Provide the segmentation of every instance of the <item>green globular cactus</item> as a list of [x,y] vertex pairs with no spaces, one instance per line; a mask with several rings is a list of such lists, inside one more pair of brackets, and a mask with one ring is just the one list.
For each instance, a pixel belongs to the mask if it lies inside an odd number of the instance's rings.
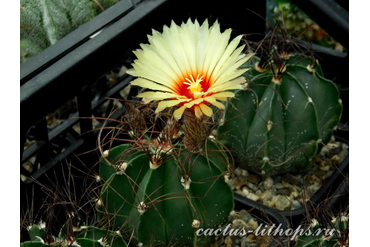
[[65,247],[73,246],[80,247],[126,247],[127,245],[120,234],[112,231],[106,230],[91,226],[83,226],[78,229],[74,229],[73,234],[67,237],[63,233],[63,231],[60,232],[59,237],[55,239],[50,243],[49,243],[42,238],[45,231],[45,227],[41,227],[37,225],[33,225],[29,230],[30,236],[30,241],[28,241],[21,243],[21,247],[40,247],[44,246]]
[[228,174],[226,162],[227,156],[211,141],[206,141],[207,152],[195,154],[187,151],[183,145],[172,146],[171,151],[157,148],[151,148],[152,154],[148,156],[148,152],[138,150],[132,151],[133,145],[123,144],[104,152],[103,157],[100,162],[100,178],[103,183],[101,191],[101,198],[98,202],[98,210],[101,221],[109,220],[121,234],[127,238],[134,237],[131,241],[143,246],[205,246],[213,242],[214,238],[202,235],[197,237],[196,230],[203,228],[216,228],[227,223],[229,214],[233,209],[234,205],[232,188],[228,183]]
[[329,227],[326,227],[318,223],[317,219],[313,219],[312,223],[303,233],[296,236],[295,243],[295,247],[308,247],[312,246],[331,247],[342,247],[349,246],[349,216],[338,216],[335,218],[333,218]]
[[302,55],[295,55],[282,52],[278,53],[277,47],[273,47],[269,53],[261,59],[255,57],[241,67],[251,68],[243,75],[251,82],[246,84],[244,88],[236,91],[235,96],[226,107],[224,125],[218,128],[218,139],[230,149],[237,163],[241,167],[260,174],[265,177],[290,172],[302,172],[310,168],[310,162],[322,146],[330,141],[334,129],[339,122],[342,111],[342,106],[337,86],[331,81],[324,78],[321,67],[316,60]]

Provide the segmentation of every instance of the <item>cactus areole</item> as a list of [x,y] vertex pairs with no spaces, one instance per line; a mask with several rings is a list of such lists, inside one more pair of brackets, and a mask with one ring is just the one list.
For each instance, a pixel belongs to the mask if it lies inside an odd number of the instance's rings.
[[339,122],[342,111],[342,106],[337,86],[331,81],[324,78],[319,64],[312,65],[312,60],[302,55],[285,56],[282,66],[277,66],[270,61],[267,67],[261,66],[260,59],[255,57],[241,67],[250,68],[244,75],[250,82],[246,88],[235,91],[235,96],[226,107],[225,114],[225,124],[218,129],[218,139],[231,150],[238,166],[260,174],[265,177],[290,172],[301,172],[309,169],[311,160],[317,153],[322,146],[330,141],[334,129]]
[[[233,209],[234,205],[232,188],[225,182],[225,176],[228,172],[227,165],[219,155],[225,157],[217,151],[214,156],[210,150],[207,155],[199,154],[193,154],[189,152],[175,149],[166,156],[165,160],[154,169],[146,153],[142,151],[131,151],[133,146],[126,144],[109,149],[109,156],[100,160],[100,175],[103,185],[101,192],[102,205],[98,207],[99,215],[102,222],[108,221],[127,238],[133,237],[132,241],[147,246],[169,246],[175,244],[179,246],[204,246],[213,242],[214,238],[207,236],[197,236],[196,231],[201,228],[216,228],[227,223],[229,214]],[[126,163],[127,167],[124,171],[117,169],[122,163]],[[207,145],[215,145],[209,141]]]

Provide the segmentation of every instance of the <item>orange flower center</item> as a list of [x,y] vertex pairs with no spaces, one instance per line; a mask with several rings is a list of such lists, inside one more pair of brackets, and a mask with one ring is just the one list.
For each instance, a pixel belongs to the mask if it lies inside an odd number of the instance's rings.
[[209,87],[209,83],[207,79],[204,75],[198,74],[196,77],[190,74],[189,76],[185,77],[185,81],[179,81],[177,85],[178,87],[178,94],[181,95],[185,96],[188,98],[196,99],[202,97],[202,93],[207,92],[207,91]]
[[193,94],[194,97],[194,92],[202,92],[203,89],[202,88],[201,82],[203,81],[204,76],[200,76],[198,73],[196,80],[195,81],[192,75],[190,75],[191,80],[188,78],[186,78],[186,81],[188,82],[184,82],[182,83],[190,86],[186,88]]

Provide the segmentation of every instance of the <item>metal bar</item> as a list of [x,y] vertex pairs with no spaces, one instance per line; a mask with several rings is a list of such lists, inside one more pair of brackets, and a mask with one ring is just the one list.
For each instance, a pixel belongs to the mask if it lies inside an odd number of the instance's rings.
[[34,173],[33,172],[32,177],[27,179],[24,183],[29,184],[33,183],[36,180],[42,175],[44,174],[55,166],[59,162],[64,159],[84,143],[84,139],[82,138],[78,140],[74,140],[69,134],[68,138],[72,143],[70,147],[66,149],[63,153],[58,154],[55,158],[42,167]]
[[79,93],[77,97],[78,107],[78,112],[80,119],[79,121],[80,123],[81,134],[88,135],[89,135],[88,132],[92,133],[91,132],[92,128],[93,129],[92,125],[92,121],[91,98],[91,90],[89,85],[85,85],[82,89],[81,93]]
[[[128,85],[133,78],[132,76],[124,76],[118,80],[116,84],[111,87],[107,92],[103,93],[102,97],[99,100],[92,102],[92,110],[94,110],[101,106],[107,99],[111,97],[118,92]],[[67,119],[62,123],[54,129],[49,132],[49,140],[52,142],[55,138],[69,130],[76,124],[77,124],[80,119],[78,118],[79,114],[77,111],[72,117]],[[26,161],[38,152],[47,142],[39,140],[31,146],[23,151],[22,160],[21,158],[22,163]],[[23,149],[23,142],[22,147]]]
[[36,139],[38,140],[42,140],[46,142],[49,140],[48,135],[47,123],[46,118],[43,118],[42,120],[37,123],[34,127],[33,132],[32,132]]
[[[30,178],[25,181],[26,184],[31,184],[41,176],[51,169],[56,165],[63,160],[68,156],[74,152],[83,145],[86,145],[87,138],[74,139],[71,135],[67,135],[67,137],[66,137],[71,144],[71,146],[67,148],[64,152],[59,154],[53,159],[45,165],[31,175]],[[114,113],[109,116],[109,119],[117,119],[125,113],[126,109],[122,108],[123,109],[117,109]],[[97,128],[98,129],[102,128],[104,124],[104,126],[108,126],[112,121],[107,120],[107,122],[103,122],[98,125]],[[28,173],[22,166],[21,170],[25,176],[30,175],[29,171]],[[94,133],[92,131],[92,138],[96,138],[98,134],[98,132]]]
[[293,3],[309,16],[313,20],[335,39],[345,47],[348,49],[349,47],[349,13],[337,3],[333,0],[289,0]]
[[49,47],[37,55],[33,57],[27,62],[21,65],[20,70],[20,80],[21,86],[33,77],[41,72],[61,58],[69,53],[90,39],[89,37],[98,31],[102,30],[109,25],[115,22],[130,12],[139,1],[121,0],[112,7],[99,14],[99,18],[95,18],[84,24],[60,40],[54,45]]

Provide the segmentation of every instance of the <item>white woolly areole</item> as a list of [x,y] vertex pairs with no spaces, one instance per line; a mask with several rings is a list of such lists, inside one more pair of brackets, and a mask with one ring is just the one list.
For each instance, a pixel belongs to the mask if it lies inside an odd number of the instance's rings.
[[127,168],[128,164],[126,162],[122,162],[117,168],[116,174],[119,175],[123,175],[125,172]]
[[194,219],[192,223],[192,227],[195,228],[199,228],[200,226],[200,221],[196,219]]
[[146,211],[147,207],[145,203],[144,202],[140,202],[138,208],[138,213],[139,211],[140,215],[143,215]]
[[105,158],[109,156],[109,150],[106,150],[104,151],[102,156]]
[[190,188],[191,180],[189,176],[186,180],[183,176],[181,179],[181,183],[186,190],[187,190]]
[[149,163],[150,169],[155,170],[160,166],[155,162],[152,163],[150,160]]

